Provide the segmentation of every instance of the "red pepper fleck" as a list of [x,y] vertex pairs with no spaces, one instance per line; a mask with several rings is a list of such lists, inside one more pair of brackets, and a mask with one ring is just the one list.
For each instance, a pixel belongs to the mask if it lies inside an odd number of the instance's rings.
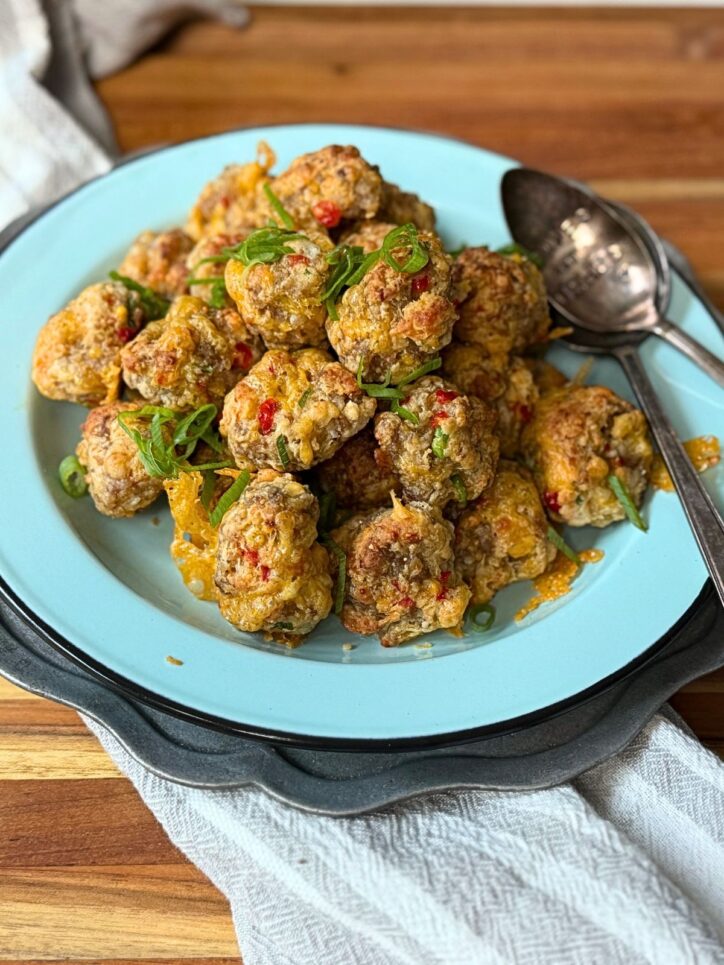
[[397,605],[402,607],[408,609],[415,606],[415,600],[408,596],[405,596],[399,600]]
[[220,206],[224,209],[228,209],[231,204],[231,198],[227,195],[222,195],[219,199]]
[[556,492],[547,491],[542,494],[542,499],[545,506],[550,512],[559,513],[561,508],[559,500],[559,494]]
[[428,274],[422,274],[414,276],[411,283],[411,291],[412,295],[419,295],[429,290],[430,286],[430,278]]
[[321,200],[313,205],[312,209],[312,213],[315,219],[322,225],[327,228],[333,228],[338,226],[342,217],[342,213],[339,207],[333,202],[325,200]]
[[438,410],[432,414],[429,424],[431,428],[436,428],[441,422],[446,420],[450,418],[449,414],[443,410]]
[[235,346],[234,354],[232,362],[232,368],[248,370],[251,366],[253,359],[253,354],[249,345],[244,342],[237,342]]
[[267,582],[269,578],[271,570],[267,565],[262,565],[260,568],[260,573],[262,581]]
[[280,408],[280,404],[276,399],[268,398],[261,403],[258,409],[257,418],[260,433],[267,436],[273,429],[277,412]]
[[522,423],[526,424],[530,422],[533,416],[533,412],[532,408],[525,404],[521,403],[517,403],[515,407],[519,418]]
[[310,259],[306,256],[302,254],[292,254],[287,256],[287,260],[291,265],[304,264],[308,265],[310,263]]
[[438,602],[447,599],[449,589],[447,584],[451,576],[451,571],[441,571],[440,576],[441,589],[435,598]]
[[439,404],[444,405],[452,401],[458,397],[459,393],[453,390],[437,389],[435,392],[435,396],[436,400]]
[[137,333],[137,329],[127,326],[118,328],[116,333],[120,342],[125,343],[129,342]]
[[257,567],[259,560],[259,554],[258,550],[252,550],[246,549],[242,552],[244,557],[252,566]]

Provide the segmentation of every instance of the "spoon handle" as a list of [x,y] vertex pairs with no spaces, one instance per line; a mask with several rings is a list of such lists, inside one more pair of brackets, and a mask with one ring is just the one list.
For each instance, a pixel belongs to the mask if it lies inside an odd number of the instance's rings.
[[652,330],[657,335],[665,340],[696,363],[704,371],[721,386],[724,387],[724,362],[676,325],[664,318],[660,318]]
[[724,524],[675,432],[662,406],[637,352],[633,346],[625,346],[616,350],[615,354],[625,373],[648,420],[653,434],[676,489],[708,570],[721,601],[724,606]]

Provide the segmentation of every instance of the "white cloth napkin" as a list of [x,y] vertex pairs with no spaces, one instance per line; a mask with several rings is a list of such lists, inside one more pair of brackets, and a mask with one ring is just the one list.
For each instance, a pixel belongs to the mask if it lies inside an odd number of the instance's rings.
[[[724,766],[670,715],[658,715],[626,751],[570,784],[551,790],[509,793],[473,791],[440,793],[364,817],[337,819],[301,814],[253,789],[216,792],[179,787],[146,771],[97,723],[86,721],[162,824],[171,839],[228,896],[245,965],[443,965],[481,963],[616,965],[706,965],[724,962]],[[245,12],[223,0],[180,4],[155,0],[78,0],[76,7],[48,0],[44,10],[36,0],[0,0],[0,225],[109,167],[113,144],[110,130],[83,72],[83,51],[96,74],[120,67],[181,17],[197,11],[223,16],[231,23],[244,23]]]

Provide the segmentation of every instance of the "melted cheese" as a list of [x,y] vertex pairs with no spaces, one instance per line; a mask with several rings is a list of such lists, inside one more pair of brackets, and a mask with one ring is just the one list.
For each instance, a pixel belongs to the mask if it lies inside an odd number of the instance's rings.
[[[720,460],[720,446],[718,438],[712,435],[707,435],[694,438],[684,443],[684,447],[696,470],[700,473],[718,464]],[[654,488],[669,492],[674,492],[674,485],[661,457],[658,453],[654,458],[651,471],[650,483]]]
[[[514,620],[519,621],[544,603],[559,599],[570,592],[574,580],[579,573],[580,567],[562,553],[558,553],[551,567],[543,574],[532,581],[538,595],[533,596],[519,611]],[[578,553],[579,557],[584,564],[596,563],[604,557],[604,551],[597,549],[589,549]]]

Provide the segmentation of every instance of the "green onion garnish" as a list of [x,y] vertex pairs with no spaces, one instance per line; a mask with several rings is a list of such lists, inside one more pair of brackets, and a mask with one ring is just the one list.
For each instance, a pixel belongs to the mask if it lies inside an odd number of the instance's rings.
[[534,252],[517,243],[513,242],[497,249],[497,253],[504,256],[519,255],[534,263],[539,269],[543,267],[543,262],[540,256]]
[[456,495],[457,501],[464,506],[468,500],[467,490],[465,484],[460,475],[457,473],[451,476],[450,480]]
[[294,230],[295,226],[294,220],[273,191],[268,182],[263,184],[263,190],[272,207],[285,227],[290,230]]
[[582,565],[581,559],[571,547],[569,547],[557,531],[552,526],[548,526],[547,533],[548,540],[552,542],[556,549],[562,553],[570,560],[578,566]]
[[[492,627],[494,623],[496,615],[495,609],[490,603],[473,605],[469,607],[466,617],[469,628],[476,633],[483,633],[489,631]],[[482,621],[478,618],[483,615]]]
[[[139,458],[149,475],[158,478],[177,478],[180,471],[202,470],[229,467],[233,463],[222,460],[192,466],[188,461],[201,440],[216,452],[221,452],[221,443],[212,423],[218,410],[215,405],[207,404],[186,415],[180,414],[163,406],[146,405],[136,410],[127,410],[117,414],[117,421],[126,434],[137,444]],[[145,435],[138,427],[138,423],[148,422]]]
[[209,520],[213,528],[217,528],[226,512],[231,506],[243,493],[250,481],[250,471],[245,468],[234,481],[230,488],[222,495],[213,511],[209,515]]
[[444,458],[449,439],[449,435],[439,426],[435,430],[431,446],[433,454],[439,459]]
[[607,479],[609,486],[618,500],[621,504],[627,517],[636,527],[644,532],[648,531],[648,525],[640,514],[625,483],[615,475],[611,474]]
[[288,622],[281,621],[277,621],[272,625],[272,629],[276,629],[288,631],[293,630],[293,624]]
[[391,405],[391,412],[397,415],[404,420],[409,422],[414,425],[419,425],[420,419],[415,413],[399,404],[399,400],[395,399]]
[[170,301],[162,297],[150,288],[144,286],[127,276],[121,275],[116,271],[110,271],[109,277],[113,280],[121,283],[130,291],[138,295],[138,302],[147,321],[157,320],[165,316],[170,306]]
[[212,285],[209,300],[209,304],[213,307],[219,309],[224,307],[226,303],[226,289],[224,277],[223,275],[204,278],[197,278],[190,275],[186,281],[187,286],[191,287],[195,285],[205,284]]
[[87,492],[88,488],[85,478],[85,468],[74,453],[65,457],[60,463],[58,469],[59,480],[64,491],[70,496],[75,499],[82,497]]
[[223,249],[222,255],[229,259],[241,261],[247,268],[257,264],[270,264],[278,261],[286,255],[294,254],[294,250],[288,243],[295,240],[307,240],[304,234],[281,228],[274,225],[268,225],[253,232],[242,242],[233,247]]
[[333,526],[336,513],[336,497],[334,493],[323,493],[319,498],[319,514],[318,529],[321,536],[325,537]]
[[286,470],[290,461],[287,446],[287,439],[282,433],[276,437],[276,446],[281,464],[284,470]]
[[[427,265],[429,258],[429,253],[426,247],[420,242],[416,226],[410,222],[390,231],[383,241],[381,250],[382,256],[387,264],[396,271],[413,274],[417,272]],[[409,258],[403,262],[398,261],[394,256],[393,251],[402,248],[410,248]]]
[[442,361],[441,357],[435,357],[413,371],[398,381],[397,385],[401,387],[408,384],[441,367]]
[[400,399],[404,398],[405,393],[401,390],[390,385],[391,374],[389,370],[383,383],[366,383],[362,382],[365,359],[360,356],[356,377],[359,388],[366,392],[368,396],[373,398]]
[[310,385],[304,392],[303,392],[299,399],[297,403],[297,408],[303,409],[312,393],[313,389]]
[[205,471],[203,474],[203,483],[200,495],[200,500],[205,510],[209,513],[211,502],[215,490],[216,478],[214,471]]
[[342,548],[333,540],[328,535],[320,541],[336,556],[338,562],[337,577],[335,591],[334,613],[338,615],[341,611],[344,603],[346,584],[346,554]]

